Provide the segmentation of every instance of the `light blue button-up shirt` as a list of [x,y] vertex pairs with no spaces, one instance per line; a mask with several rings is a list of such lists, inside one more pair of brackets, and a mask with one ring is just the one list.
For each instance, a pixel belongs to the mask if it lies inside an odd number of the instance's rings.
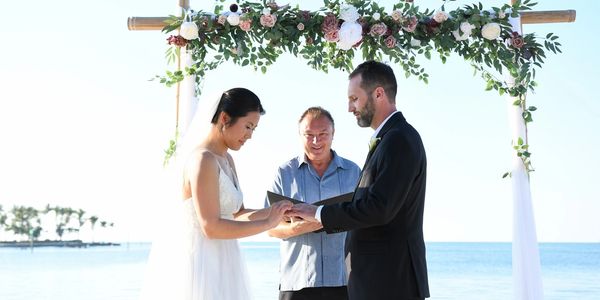
[[[328,234],[324,232],[308,233],[282,240],[280,246],[280,291],[298,290],[308,287],[343,286],[347,285],[347,274],[345,264],[344,244],[346,233]],[[315,170],[308,162],[304,154],[290,160],[279,167],[273,186],[270,191],[308,203],[312,203],[342,194],[354,191],[360,175],[360,168],[352,161],[342,158],[332,151],[333,158],[323,176],[319,177]]]

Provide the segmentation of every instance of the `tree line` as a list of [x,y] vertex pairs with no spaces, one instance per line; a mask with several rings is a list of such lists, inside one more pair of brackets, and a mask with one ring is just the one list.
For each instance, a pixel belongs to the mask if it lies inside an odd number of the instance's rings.
[[[17,236],[24,236],[32,243],[37,240],[43,232],[54,232],[61,242],[65,233],[79,233],[88,224],[93,234],[97,224],[104,228],[109,227],[113,227],[114,223],[104,220],[100,220],[99,216],[89,215],[82,209],[75,209],[68,207],[52,206],[49,204],[43,209],[37,209],[33,207],[13,205],[12,209],[5,211],[2,205],[0,205],[0,231],[10,232]],[[47,229],[48,226],[55,227],[51,230]],[[50,222],[53,216],[54,224]],[[50,217],[44,218],[46,216]]]

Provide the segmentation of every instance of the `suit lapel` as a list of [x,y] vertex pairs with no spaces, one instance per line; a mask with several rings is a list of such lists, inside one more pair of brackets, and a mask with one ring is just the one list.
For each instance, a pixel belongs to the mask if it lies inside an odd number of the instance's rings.
[[372,156],[384,135],[392,128],[396,126],[400,122],[405,121],[405,119],[400,111],[398,111],[385,123],[383,127],[376,136],[379,140],[373,148],[369,151],[366,159],[362,169],[361,170],[361,174],[355,188],[355,192],[359,186],[367,166],[371,157]]
[[398,123],[405,120],[405,119],[400,111],[396,111],[384,125],[377,135],[376,137],[378,140],[375,145],[369,152],[366,159],[365,163],[365,167],[369,160],[385,134]]

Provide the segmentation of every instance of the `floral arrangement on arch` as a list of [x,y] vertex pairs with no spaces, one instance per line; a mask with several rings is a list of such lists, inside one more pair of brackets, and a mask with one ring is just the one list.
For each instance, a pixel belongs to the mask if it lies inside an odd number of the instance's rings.
[[[184,17],[171,16],[163,32],[173,32],[179,29],[179,34],[169,36],[167,41],[172,47],[167,50],[167,57],[173,61],[182,46],[191,51],[194,64],[182,71],[167,71],[166,76],[157,76],[161,82],[170,85],[182,80],[184,75],[197,75],[196,80],[201,81],[206,72],[229,60],[243,66],[249,65],[264,72],[282,53],[287,52],[305,59],[312,68],[327,72],[330,67],[348,71],[353,69],[352,61],[356,52],[361,52],[363,59],[388,60],[401,66],[407,77],[415,76],[424,82],[428,82],[428,74],[417,62],[417,57],[422,56],[429,60],[434,52],[444,62],[453,53],[460,55],[474,67],[486,81],[488,90],[495,89],[501,94],[508,93],[514,96],[524,95],[535,87],[535,71],[545,60],[545,50],[560,52],[557,36],[550,33],[544,37],[544,47],[534,34],[521,35],[513,31],[508,17],[518,17],[518,12],[528,10],[536,4],[527,0],[486,9],[479,3],[446,11],[446,1],[439,9],[420,11],[412,0],[400,0],[388,9],[371,0],[324,0],[324,6],[316,11],[309,11],[287,5],[280,6],[273,0],[251,1],[237,1],[225,8],[222,4],[215,5],[214,12],[188,11]],[[506,69],[515,79],[515,85],[508,85],[499,75]]]

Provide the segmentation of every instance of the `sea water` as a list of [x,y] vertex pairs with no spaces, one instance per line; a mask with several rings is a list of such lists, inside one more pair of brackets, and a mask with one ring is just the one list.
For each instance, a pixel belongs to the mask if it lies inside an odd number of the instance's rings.
[[[145,263],[151,246],[147,243],[131,244],[107,247],[73,248],[35,248],[33,252],[28,249],[0,248],[0,300],[29,300],[33,299],[66,300],[84,299],[89,300],[133,300],[137,298],[142,283]],[[511,243],[427,243],[427,259],[431,299],[512,299]],[[545,299],[600,299],[600,243],[541,243],[540,254]],[[241,242],[242,248],[248,267],[254,300],[277,300],[279,253],[279,244],[275,242]]]

